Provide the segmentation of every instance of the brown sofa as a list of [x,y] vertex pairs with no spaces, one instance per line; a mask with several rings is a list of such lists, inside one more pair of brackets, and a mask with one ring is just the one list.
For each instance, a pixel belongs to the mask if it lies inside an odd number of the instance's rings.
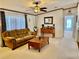
[[16,49],[15,48],[20,46],[28,42],[28,40],[29,40],[35,37],[36,36],[32,34],[34,33],[32,32],[28,29],[18,29],[20,30],[16,30],[6,31],[2,33],[2,37],[5,43],[5,45],[12,49]]

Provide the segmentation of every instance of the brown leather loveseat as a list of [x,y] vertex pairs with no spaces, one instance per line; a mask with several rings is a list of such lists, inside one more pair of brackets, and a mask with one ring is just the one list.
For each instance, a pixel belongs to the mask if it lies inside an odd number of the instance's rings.
[[20,30],[16,30],[6,31],[2,33],[2,37],[5,43],[5,45],[12,49],[16,49],[15,48],[20,46],[28,42],[28,40],[29,40],[35,37],[35,35],[33,35],[31,31],[28,29],[18,29]]

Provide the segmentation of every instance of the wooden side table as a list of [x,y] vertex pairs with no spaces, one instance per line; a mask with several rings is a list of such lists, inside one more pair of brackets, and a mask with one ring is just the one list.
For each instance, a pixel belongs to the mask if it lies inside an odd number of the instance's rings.
[[42,28],[41,29],[41,35],[48,34],[52,34],[52,37],[55,37],[55,28],[51,27],[44,27]]

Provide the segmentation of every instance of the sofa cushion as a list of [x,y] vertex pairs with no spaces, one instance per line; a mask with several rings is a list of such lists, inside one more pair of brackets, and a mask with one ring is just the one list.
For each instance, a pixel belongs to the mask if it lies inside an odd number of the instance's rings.
[[28,40],[34,37],[34,35],[28,35],[30,36],[26,36],[19,38],[16,39],[16,43],[20,43]]
[[20,43],[24,41],[26,41],[22,38],[17,38],[16,41],[16,43]]
[[12,31],[7,31],[9,32],[9,36],[12,37],[16,37],[17,35],[16,34],[17,30],[10,30]]
[[27,35],[29,36],[25,36],[22,38],[26,39],[30,39],[34,37],[34,35]]

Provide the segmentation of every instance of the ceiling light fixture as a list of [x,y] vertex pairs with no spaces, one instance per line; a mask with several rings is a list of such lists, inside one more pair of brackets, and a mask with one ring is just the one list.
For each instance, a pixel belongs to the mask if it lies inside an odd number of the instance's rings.
[[47,9],[46,7],[40,7],[41,0],[32,0],[33,2],[34,5],[35,3],[34,10],[35,13],[41,12],[39,11],[47,12],[46,8]]
[[35,8],[34,9],[35,14],[36,13],[40,12],[40,7],[38,5],[41,1],[39,0],[33,0],[33,3],[36,4]]
[[39,6],[35,6],[34,12],[36,13],[40,12],[40,7]]

